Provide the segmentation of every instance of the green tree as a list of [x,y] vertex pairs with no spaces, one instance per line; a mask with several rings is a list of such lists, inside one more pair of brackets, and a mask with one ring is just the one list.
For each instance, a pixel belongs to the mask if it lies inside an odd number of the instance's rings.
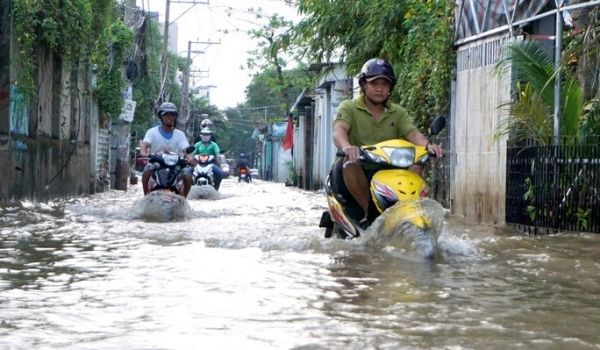
[[198,142],[201,129],[201,122],[205,119],[210,119],[213,124],[212,132],[214,133],[220,147],[222,148],[223,139],[227,129],[226,120],[223,113],[219,110],[217,106],[210,104],[208,98],[196,98],[192,96],[190,100],[190,117],[187,122],[184,130],[186,130],[190,136],[190,142],[194,143]]
[[280,73],[284,80],[290,82],[289,86],[285,87],[288,95],[295,98],[306,88],[311,88],[315,85],[311,78],[311,74],[302,69],[286,70],[279,72],[274,67],[254,74],[253,79],[246,89],[246,102],[234,108],[230,108],[224,111],[226,121],[224,125],[225,135],[219,137],[219,145],[228,151],[235,158],[241,153],[254,155],[257,139],[251,137],[257,133],[265,134],[268,130],[267,125],[276,122],[284,121],[291,106],[289,101],[280,93],[284,87],[279,84]]
[[363,63],[374,57],[382,57],[388,59],[394,66],[399,82],[392,96],[393,100],[398,101],[410,111],[417,125],[425,127],[434,115],[448,113],[451,70],[454,65],[453,34],[453,1],[413,0],[359,0],[350,2],[343,0],[297,0],[299,12],[304,16],[303,20],[281,35],[272,45],[272,54],[278,50],[291,51],[294,57],[301,57],[311,63],[343,63],[350,75],[358,74]]
[[[276,49],[274,43],[276,39],[292,26],[292,22],[277,14],[265,15],[262,9],[254,9],[252,8],[248,11],[255,14],[257,20],[265,20],[266,23],[259,25],[247,32],[257,43],[256,49],[249,52],[251,55],[247,62],[248,69],[258,69],[262,73],[266,73],[271,87],[271,93],[279,95],[284,114],[288,114],[293,103],[297,96],[292,93],[291,89],[296,86],[300,85],[295,75],[286,74],[290,61],[295,61],[293,57],[289,58],[285,57],[284,53]],[[275,71],[274,75],[267,73]]]
[[122,76],[123,63],[127,54],[133,45],[134,34],[125,25],[122,21],[116,21],[110,25],[107,31],[107,35],[103,37],[102,44],[95,51],[92,57],[97,66],[98,72],[97,86],[93,89],[97,97],[100,111],[115,121],[119,118],[124,101],[123,94],[126,86]]
[[98,96],[101,112],[114,116],[120,112],[122,99],[122,79],[118,82],[114,77],[119,74],[124,54],[132,45],[132,33],[123,23],[123,7],[115,0],[30,1],[26,0],[11,0],[10,4],[16,47],[14,51],[14,64],[17,78],[15,84],[29,102],[36,96],[35,75],[38,68],[36,61],[41,48],[48,48],[57,59],[68,68],[90,70],[93,63],[98,65],[98,85],[95,91]]
[[257,126],[257,109],[247,108],[240,104],[235,108],[229,108],[223,111],[226,118],[226,132],[223,136],[223,141],[219,140],[219,145],[227,151],[226,156],[229,158],[233,158],[237,159],[240,153],[248,154],[250,158],[255,156],[256,144],[257,140],[252,138],[253,133]]
[[[600,44],[600,7],[583,7],[572,11],[573,27],[567,30],[564,36],[565,42],[565,57],[569,58],[570,63],[575,63],[576,73],[583,89],[583,95],[586,100],[590,100],[594,98],[598,92],[599,83],[597,78],[600,71],[600,52],[598,48]],[[571,5],[579,4],[588,1],[584,0],[572,0]]]
[[[600,7],[589,8],[585,7],[572,11],[573,19],[573,29],[567,31],[564,36],[565,50],[564,55],[568,61],[567,68],[576,74],[583,90],[583,97],[587,102],[583,109],[584,110],[580,126],[580,135],[583,137],[596,135],[600,135],[600,84],[597,78],[600,73],[600,39]],[[584,0],[574,0],[572,4],[582,3]]]
[[[286,73],[293,70],[305,71],[305,66],[297,58],[278,48],[274,43],[292,27],[293,22],[276,13],[269,13],[269,9],[260,8],[249,8],[241,12],[231,8],[227,8],[227,15],[243,18],[253,26],[245,33],[256,43],[255,49],[251,50],[245,66],[239,67],[243,70],[248,70],[254,79],[259,78],[265,83],[264,87],[269,87],[264,90],[269,96],[270,101],[269,106],[277,105],[281,106],[282,112],[277,114],[286,116],[298,96],[297,92],[298,87],[313,86],[313,82],[306,82],[312,78],[310,74],[299,75]],[[296,1],[289,0],[279,0],[292,8]],[[222,31],[228,34],[228,29]],[[249,106],[259,106],[254,103]],[[269,72],[267,76],[262,75]]]
[[[147,15],[142,26],[136,34],[136,49],[131,51],[129,58],[135,65],[137,69],[137,76],[132,80],[133,88],[133,99],[137,103],[133,122],[133,126],[142,129],[149,127],[152,123],[157,122],[156,111],[163,86],[160,59],[162,52],[163,39],[158,27],[158,24]],[[169,52],[167,56],[168,62],[167,73],[167,78],[164,85],[165,94],[175,105],[180,106],[181,100],[180,84],[176,80],[177,73],[184,71],[186,58],[177,56],[177,55]]]
[[[295,100],[302,92],[306,88],[311,89],[314,85],[314,76],[304,68],[282,71],[280,72],[273,68],[267,69],[255,74],[250,84],[246,89],[246,98],[245,107],[264,107],[266,112],[263,118],[258,119],[258,125],[285,120],[290,108]],[[280,76],[284,81],[289,82],[287,86],[280,85]],[[285,95],[282,91],[285,90]]]

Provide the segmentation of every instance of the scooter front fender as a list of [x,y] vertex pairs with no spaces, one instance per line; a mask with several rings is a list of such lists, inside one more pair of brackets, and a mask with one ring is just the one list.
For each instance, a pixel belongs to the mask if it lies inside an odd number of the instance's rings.
[[429,192],[427,184],[423,178],[412,171],[404,169],[388,169],[379,171],[373,176],[370,187],[372,198],[380,214],[388,208],[400,201],[405,201],[419,199],[427,196]]
[[328,205],[329,209],[329,213],[332,221],[336,223],[340,226],[351,235],[357,238],[360,234],[358,230],[352,222],[347,216],[344,211],[342,205],[332,196],[327,196]]

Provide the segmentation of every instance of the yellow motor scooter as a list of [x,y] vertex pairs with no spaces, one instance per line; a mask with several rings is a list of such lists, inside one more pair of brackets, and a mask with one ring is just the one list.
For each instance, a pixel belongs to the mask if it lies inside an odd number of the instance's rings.
[[[377,144],[361,147],[360,161],[366,164],[376,164],[381,167],[373,176],[370,182],[371,202],[368,218],[373,221],[387,210],[393,207],[394,213],[393,217],[402,219],[404,225],[412,225],[420,230],[427,230],[431,224],[429,218],[419,210],[418,200],[429,197],[429,186],[423,178],[408,168],[415,164],[424,165],[430,160],[431,156],[425,147],[417,146],[406,140],[397,139],[385,141]],[[334,163],[327,179],[325,188],[327,193],[328,209],[323,212],[319,226],[325,228],[325,238],[331,238],[335,232],[338,238],[349,239],[361,236],[365,231],[359,225],[359,221],[364,215],[362,210],[358,204],[350,195],[343,183],[342,172],[344,152],[340,151],[336,154],[338,158]],[[447,120],[441,116],[433,121],[430,130],[431,137],[439,134],[445,126]],[[383,230],[397,223],[383,222]]]

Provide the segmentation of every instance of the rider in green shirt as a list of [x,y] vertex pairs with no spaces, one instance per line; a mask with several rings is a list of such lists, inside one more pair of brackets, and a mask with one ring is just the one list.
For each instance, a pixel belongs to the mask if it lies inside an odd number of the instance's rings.
[[[335,164],[344,164],[342,171],[343,182],[347,190],[363,210],[364,217],[359,224],[364,230],[370,223],[368,219],[370,195],[369,183],[375,171],[374,169],[366,169],[357,159],[360,154],[360,146],[377,143],[393,139],[403,138],[417,145],[423,146],[438,157],[442,157],[444,153],[442,148],[438,145],[429,143],[428,139],[414,126],[405,109],[388,101],[397,79],[391,65],[385,59],[375,58],[364,63],[359,76],[359,83],[362,93],[356,99],[343,101],[338,107],[333,125],[333,141],[337,148],[345,152],[346,156]],[[413,166],[410,170],[420,173],[423,169]]]
[[220,149],[216,142],[211,141],[212,131],[208,128],[203,128],[200,134],[201,140],[194,145],[195,149],[193,155],[205,154],[214,156],[215,161],[213,165],[214,183],[214,187],[217,191],[223,178],[223,173],[221,169],[221,162],[219,157]]

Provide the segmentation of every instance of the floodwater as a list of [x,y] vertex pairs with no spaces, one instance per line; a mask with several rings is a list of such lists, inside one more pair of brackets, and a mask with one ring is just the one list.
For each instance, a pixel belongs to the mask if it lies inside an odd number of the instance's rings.
[[24,202],[0,206],[0,349],[442,349],[600,349],[600,235],[567,233],[544,236],[527,236],[506,227],[475,224],[446,214],[438,244],[439,254],[435,261],[416,259],[388,247],[336,239],[325,239],[318,223],[326,204],[324,193],[306,192],[281,184],[259,181],[247,185],[230,178],[223,181],[220,193],[195,191],[179,205],[184,217],[168,222],[152,211],[150,200],[143,197],[139,183],[126,192],[114,191],[81,198],[46,203]]

